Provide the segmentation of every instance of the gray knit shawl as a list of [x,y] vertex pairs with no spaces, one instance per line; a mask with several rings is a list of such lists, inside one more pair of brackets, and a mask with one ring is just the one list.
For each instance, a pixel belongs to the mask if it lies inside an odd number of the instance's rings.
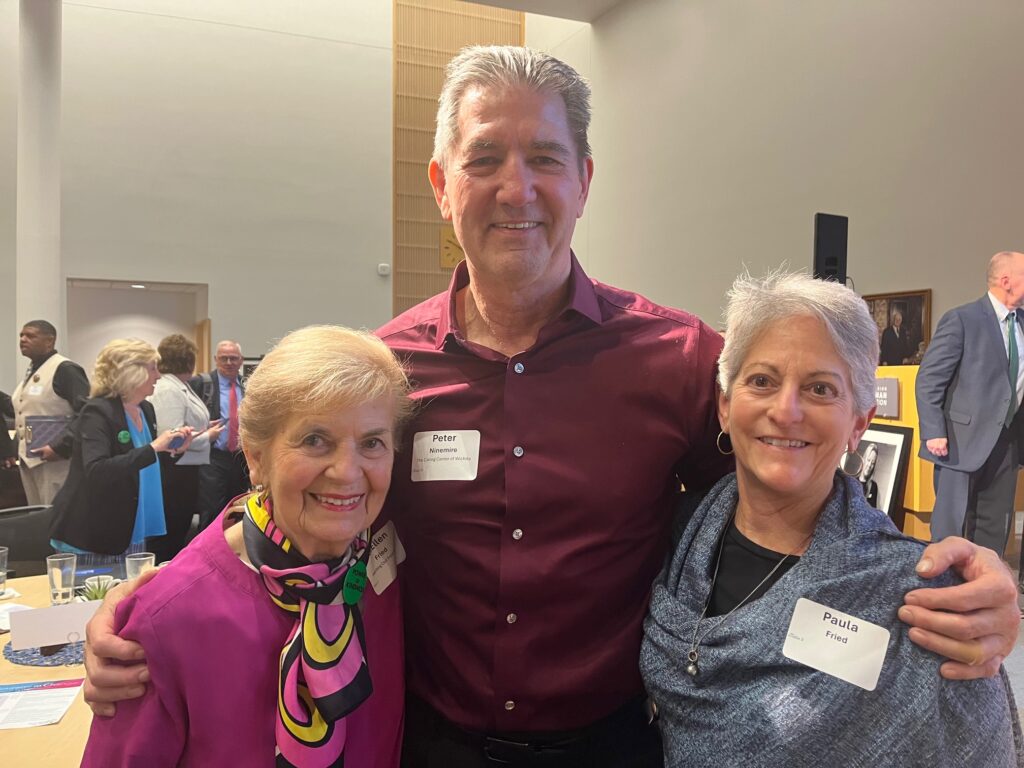
[[[641,669],[649,691],[658,706],[667,766],[920,766],[932,767],[1024,766],[1020,725],[1005,671],[996,678],[964,682],[947,681],[938,674],[939,658],[913,644],[896,613],[907,591],[927,584],[913,572],[924,545],[899,533],[889,518],[866,503],[858,482],[837,476],[808,551],[763,597],[739,608],[721,627],[709,633],[700,648],[700,675],[693,679],[683,671],[695,624],[709,594],[717,543],[738,502],[735,475],[724,477],[700,503],[663,572],[655,582],[641,655]],[[891,637],[877,688],[870,692],[784,657],[782,649],[796,602],[802,596],[890,629]],[[928,587],[955,583],[951,575],[929,581]]]

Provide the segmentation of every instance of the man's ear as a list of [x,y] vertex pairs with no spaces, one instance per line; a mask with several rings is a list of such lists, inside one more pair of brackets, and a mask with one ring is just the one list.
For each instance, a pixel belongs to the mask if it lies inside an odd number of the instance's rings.
[[447,221],[452,221],[451,209],[446,192],[446,176],[444,171],[437,161],[431,160],[428,167],[428,176],[435,196],[435,200],[440,210],[443,219]]

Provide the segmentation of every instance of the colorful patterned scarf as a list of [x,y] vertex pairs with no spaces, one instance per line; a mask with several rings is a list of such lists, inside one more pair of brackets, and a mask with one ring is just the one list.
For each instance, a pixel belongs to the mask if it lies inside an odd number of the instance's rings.
[[366,700],[373,690],[364,650],[364,633],[358,603],[366,584],[366,564],[369,535],[356,539],[346,554],[332,561],[312,563],[299,553],[272,519],[272,504],[265,494],[253,494],[246,500],[243,533],[247,553],[261,574],[272,601],[284,610],[296,615],[296,623],[281,652],[276,731],[277,754],[276,765],[283,768],[340,768],[344,763],[346,728],[344,718]]

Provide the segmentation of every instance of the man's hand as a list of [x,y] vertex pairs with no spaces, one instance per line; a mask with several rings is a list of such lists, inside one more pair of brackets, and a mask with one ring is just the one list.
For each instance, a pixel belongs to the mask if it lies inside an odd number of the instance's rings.
[[30,451],[33,455],[47,462],[51,461],[60,460],[62,457],[57,454],[49,445],[47,445],[40,448]]
[[951,566],[966,580],[965,584],[938,589],[928,588],[914,590],[905,595],[905,605],[899,609],[899,618],[910,625],[909,636],[913,642],[948,659],[940,668],[942,676],[949,679],[963,680],[995,676],[1003,659],[1013,650],[1020,627],[1021,615],[1017,605],[1017,592],[1015,580],[1009,570],[995,552],[958,537],[950,537],[926,548],[917,566],[917,573],[924,578],[932,578],[944,572]]
[[948,438],[934,438],[926,441],[926,447],[929,452],[938,457],[946,457],[948,454]]
[[142,696],[145,690],[144,684],[149,681],[149,673],[144,661],[144,651],[140,644],[119,638],[114,632],[115,609],[120,602],[134,592],[157,573],[159,569],[150,569],[134,580],[121,584],[109,591],[86,628],[85,662],[87,678],[84,685],[84,696],[95,715],[109,717],[115,714],[115,702]]

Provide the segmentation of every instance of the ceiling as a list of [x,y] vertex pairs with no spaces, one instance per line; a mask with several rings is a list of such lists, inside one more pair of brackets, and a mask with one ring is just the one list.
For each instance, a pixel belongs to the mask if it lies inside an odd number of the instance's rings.
[[473,0],[478,3],[502,8],[585,22],[592,22],[611,8],[628,0]]

